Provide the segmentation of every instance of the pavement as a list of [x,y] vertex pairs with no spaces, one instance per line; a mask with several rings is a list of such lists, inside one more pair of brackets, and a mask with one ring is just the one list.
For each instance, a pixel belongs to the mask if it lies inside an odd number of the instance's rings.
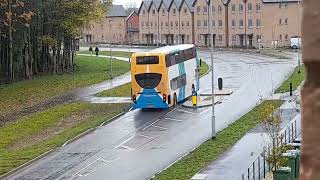
[[[137,180],[148,179],[164,169],[174,162],[211,137],[211,108],[192,109],[178,106],[167,110],[133,110],[116,120],[104,126],[72,143],[65,146],[7,178],[20,180],[29,179],[98,179]],[[282,60],[259,56],[255,54],[249,54],[226,52],[216,52],[214,56],[215,62],[215,83],[219,77],[224,79],[224,87],[232,90],[233,94],[223,99],[221,104],[216,105],[216,130],[220,131],[256,106],[264,98],[271,96],[275,88],[279,86],[290,74],[296,65],[296,59]],[[107,85],[122,84],[130,81],[130,76],[123,75],[120,79],[121,83],[114,81],[100,84],[82,90],[79,94],[83,97],[89,96],[98,91],[109,88]],[[211,93],[211,73],[200,79],[201,94]],[[198,55],[210,65],[210,51],[199,51]]]
[[[264,127],[260,124],[248,133],[235,144],[232,148],[221,155],[218,159],[214,161],[191,178],[193,180],[212,180],[235,179],[233,180],[241,179],[243,173],[245,173],[248,168],[251,167],[253,162],[260,156],[266,146],[267,148],[271,141]],[[282,120],[281,129],[285,129],[291,121],[297,121],[297,124],[300,124],[301,120],[301,115],[297,111],[294,102],[287,101],[280,107],[281,111],[280,115]],[[298,130],[302,128],[299,125]]]
[[[112,56],[113,59],[115,59],[123,61],[129,62],[129,58],[127,57],[122,57]],[[92,57],[90,56],[96,57],[96,56],[94,55],[86,54],[76,54],[79,56],[85,56]],[[97,55],[98,58],[111,58],[111,56],[103,55],[99,55],[98,57]]]

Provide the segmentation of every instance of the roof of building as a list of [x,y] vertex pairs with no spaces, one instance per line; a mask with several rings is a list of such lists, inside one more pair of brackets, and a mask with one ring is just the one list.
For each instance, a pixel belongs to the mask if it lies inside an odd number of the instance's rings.
[[300,2],[303,0],[261,0],[265,3],[276,3],[289,2],[296,2],[300,1]]
[[[263,3],[275,3],[290,2],[294,2],[303,1],[301,0],[262,0]],[[227,4],[231,1],[233,0],[220,0],[224,3],[222,4]]]
[[[166,6],[166,7],[168,10],[173,3],[174,2],[181,10],[181,5],[182,5],[184,1],[186,2],[192,13],[194,11],[194,7],[197,0],[147,0],[143,0],[141,5],[140,8],[140,10],[142,5],[143,5],[149,10],[152,3],[154,3],[157,9],[159,9],[162,3]],[[301,0],[262,0],[263,3],[273,3],[290,2],[294,2],[303,1]],[[220,1],[224,4],[228,4],[228,3],[233,0],[222,0]],[[213,0],[206,0],[208,4]]]
[[108,12],[107,17],[127,17],[127,14],[123,6],[121,5],[113,5],[112,7]]
[[126,9],[126,11],[127,16],[129,16],[131,13],[132,15],[132,11],[133,12],[137,13],[139,9],[140,8],[130,8]]

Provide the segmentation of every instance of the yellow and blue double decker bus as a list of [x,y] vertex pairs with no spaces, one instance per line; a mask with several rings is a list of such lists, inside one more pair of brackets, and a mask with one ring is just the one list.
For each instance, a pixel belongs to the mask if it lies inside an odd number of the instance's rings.
[[139,53],[135,53],[132,55],[131,68],[132,88],[131,92],[132,94],[133,108],[138,109],[145,109],[154,108],[165,109],[174,106],[189,97],[194,93],[199,91],[199,63],[195,46],[191,44],[192,45],[184,45],[166,46],[146,52]]

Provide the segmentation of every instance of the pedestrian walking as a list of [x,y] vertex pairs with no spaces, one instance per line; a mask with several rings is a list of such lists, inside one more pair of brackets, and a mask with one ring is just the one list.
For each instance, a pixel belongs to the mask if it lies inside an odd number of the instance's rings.
[[99,48],[97,47],[95,48],[96,56],[100,55],[99,54]]
[[93,52],[93,49],[91,45],[89,48],[90,55],[92,56]]

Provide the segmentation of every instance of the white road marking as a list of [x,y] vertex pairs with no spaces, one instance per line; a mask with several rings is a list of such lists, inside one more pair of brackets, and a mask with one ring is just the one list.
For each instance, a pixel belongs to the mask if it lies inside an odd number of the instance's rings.
[[211,111],[211,109],[208,109],[203,111],[198,115],[201,115],[207,113],[209,111]]
[[177,111],[190,114],[196,115],[197,113],[190,112],[185,110],[177,109],[176,108]]
[[153,127],[165,130],[166,130],[168,129],[160,126],[154,125],[152,125]]
[[146,127],[142,129],[143,131],[147,129],[153,125],[161,120],[162,119],[159,119],[155,121]]
[[87,176],[94,173],[98,170],[106,166],[112,162],[118,159],[115,159],[111,161],[104,160],[103,158],[99,158],[99,162],[100,161],[104,163],[102,166],[95,168],[93,168],[91,172],[88,172],[84,174],[78,174],[78,176]]
[[167,113],[164,115],[168,115],[175,111],[179,106],[178,106],[176,107],[175,107]]
[[122,145],[121,147],[128,150],[132,150],[131,151],[135,149],[133,148],[131,148],[127,146]]
[[99,158],[95,160],[94,161],[83,168],[79,171],[72,176],[74,176],[79,175],[77,174],[81,174],[79,173],[86,169],[92,165],[96,162],[100,160],[102,158]]
[[183,120],[176,119],[172,118],[163,118],[166,120],[178,122],[183,122]]
[[112,149],[114,150],[120,147],[127,142],[133,138],[135,136],[132,136],[130,137],[123,142],[121,143],[117,146]]
[[153,137],[148,136],[143,134],[138,134],[138,136],[139,136],[152,139]]

